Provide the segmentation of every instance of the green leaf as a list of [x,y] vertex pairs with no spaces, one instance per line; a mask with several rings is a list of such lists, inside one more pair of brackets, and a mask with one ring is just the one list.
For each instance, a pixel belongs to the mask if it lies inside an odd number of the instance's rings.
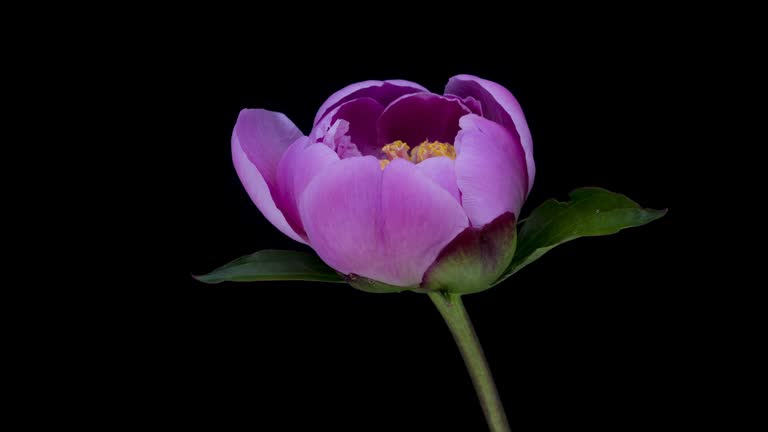
[[242,282],[292,280],[299,281],[344,282],[343,277],[320,260],[317,256],[303,252],[276,250],[263,250],[258,252],[238,258],[225,265],[214,270],[206,275],[192,276],[199,281],[212,284],[227,281]]
[[627,197],[601,188],[580,188],[569,193],[570,201],[562,202],[552,199],[546,201],[531,213],[518,233],[517,250],[511,264],[495,284],[497,284],[537,259],[556,246],[580,237],[614,234],[623,229],[644,225],[663,216],[668,211],[643,208]]

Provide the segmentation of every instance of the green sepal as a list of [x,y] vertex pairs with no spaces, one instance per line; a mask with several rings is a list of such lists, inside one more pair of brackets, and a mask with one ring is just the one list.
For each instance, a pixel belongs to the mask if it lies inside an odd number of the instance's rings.
[[513,258],[516,246],[516,230],[515,217],[512,213],[508,212],[501,215],[481,228],[469,227],[454,238],[441,252],[435,262],[426,272],[422,283],[421,288],[428,291],[436,290],[460,294],[474,293],[488,289],[506,270]]

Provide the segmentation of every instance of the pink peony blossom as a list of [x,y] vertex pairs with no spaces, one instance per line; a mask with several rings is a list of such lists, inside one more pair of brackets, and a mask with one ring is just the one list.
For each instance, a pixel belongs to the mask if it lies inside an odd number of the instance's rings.
[[510,221],[512,229],[494,230],[514,237],[514,222],[531,188],[535,172],[531,136],[522,110],[512,94],[500,85],[468,74],[451,77],[443,95],[433,94],[420,85],[403,80],[367,81],[347,86],[331,96],[318,110],[312,131],[306,137],[284,114],[258,109],[246,109],[240,112],[232,137],[233,162],[246,191],[266,218],[286,235],[313,248],[324,262],[344,275],[356,275],[395,286],[410,287],[423,285],[439,259],[449,253],[455,258],[465,244],[482,260],[491,261],[490,272],[496,274],[508,265],[512,253],[482,246],[479,233],[495,220]]

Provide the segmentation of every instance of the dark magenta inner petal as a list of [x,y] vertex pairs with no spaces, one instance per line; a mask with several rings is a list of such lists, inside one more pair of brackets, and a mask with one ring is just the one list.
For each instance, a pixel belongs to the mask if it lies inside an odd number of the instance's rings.
[[452,79],[446,87],[446,93],[467,99],[471,99],[479,104],[482,110],[482,116],[507,128],[514,136],[519,136],[517,129],[513,120],[510,115],[498,101],[484,88],[478,83],[474,81],[470,81],[456,80]]
[[404,141],[412,148],[426,140],[431,141],[438,141],[452,144],[459,129],[459,118],[471,112],[460,100],[429,93],[416,93],[399,98],[386,108],[379,118],[377,123],[378,135],[377,145],[380,147],[397,140]]
[[425,91],[421,89],[405,85],[398,85],[384,81],[379,84],[362,88],[347,95],[331,105],[325,108],[323,113],[318,113],[316,119],[316,123],[335,108],[344,103],[355,99],[364,98],[369,98],[378,102],[384,107],[388,106],[391,102],[399,98],[404,95]]
[[447,94],[443,96],[450,99],[457,99],[461,101],[471,112],[480,116],[483,116],[483,112],[481,104],[478,100],[470,96],[463,98],[453,95],[447,95]]
[[372,98],[361,98],[350,102],[340,107],[338,111],[333,115],[333,121],[340,119],[346,120],[350,123],[348,134],[362,155],[371,155],[378,156],[381,147],[377,145],[376,126],[377,120],[384,110],[384,106]]

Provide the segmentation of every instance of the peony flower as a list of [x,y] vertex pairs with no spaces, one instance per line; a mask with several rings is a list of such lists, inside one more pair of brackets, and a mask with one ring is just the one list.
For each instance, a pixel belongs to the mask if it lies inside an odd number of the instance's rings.
[[231,140],[234,166],[247,192],[264,216],[287,236],[311,247],[326,264],[348,277],[349,282],[360,288],[359,281],[425,290],[444,289],[467,292],[485,289],[506,269],[514,253],[516,219],[533,183],[535,171],[531,136],[522,109],[511,93],[500,85],[468,74],[450,78],[443,95],[432,93],[416,83],[401,80],[367,81],[347,86],[332,95],[319,109],[312,129],[307,137],[285,115],[261,109],[246,109],[240,112]]

